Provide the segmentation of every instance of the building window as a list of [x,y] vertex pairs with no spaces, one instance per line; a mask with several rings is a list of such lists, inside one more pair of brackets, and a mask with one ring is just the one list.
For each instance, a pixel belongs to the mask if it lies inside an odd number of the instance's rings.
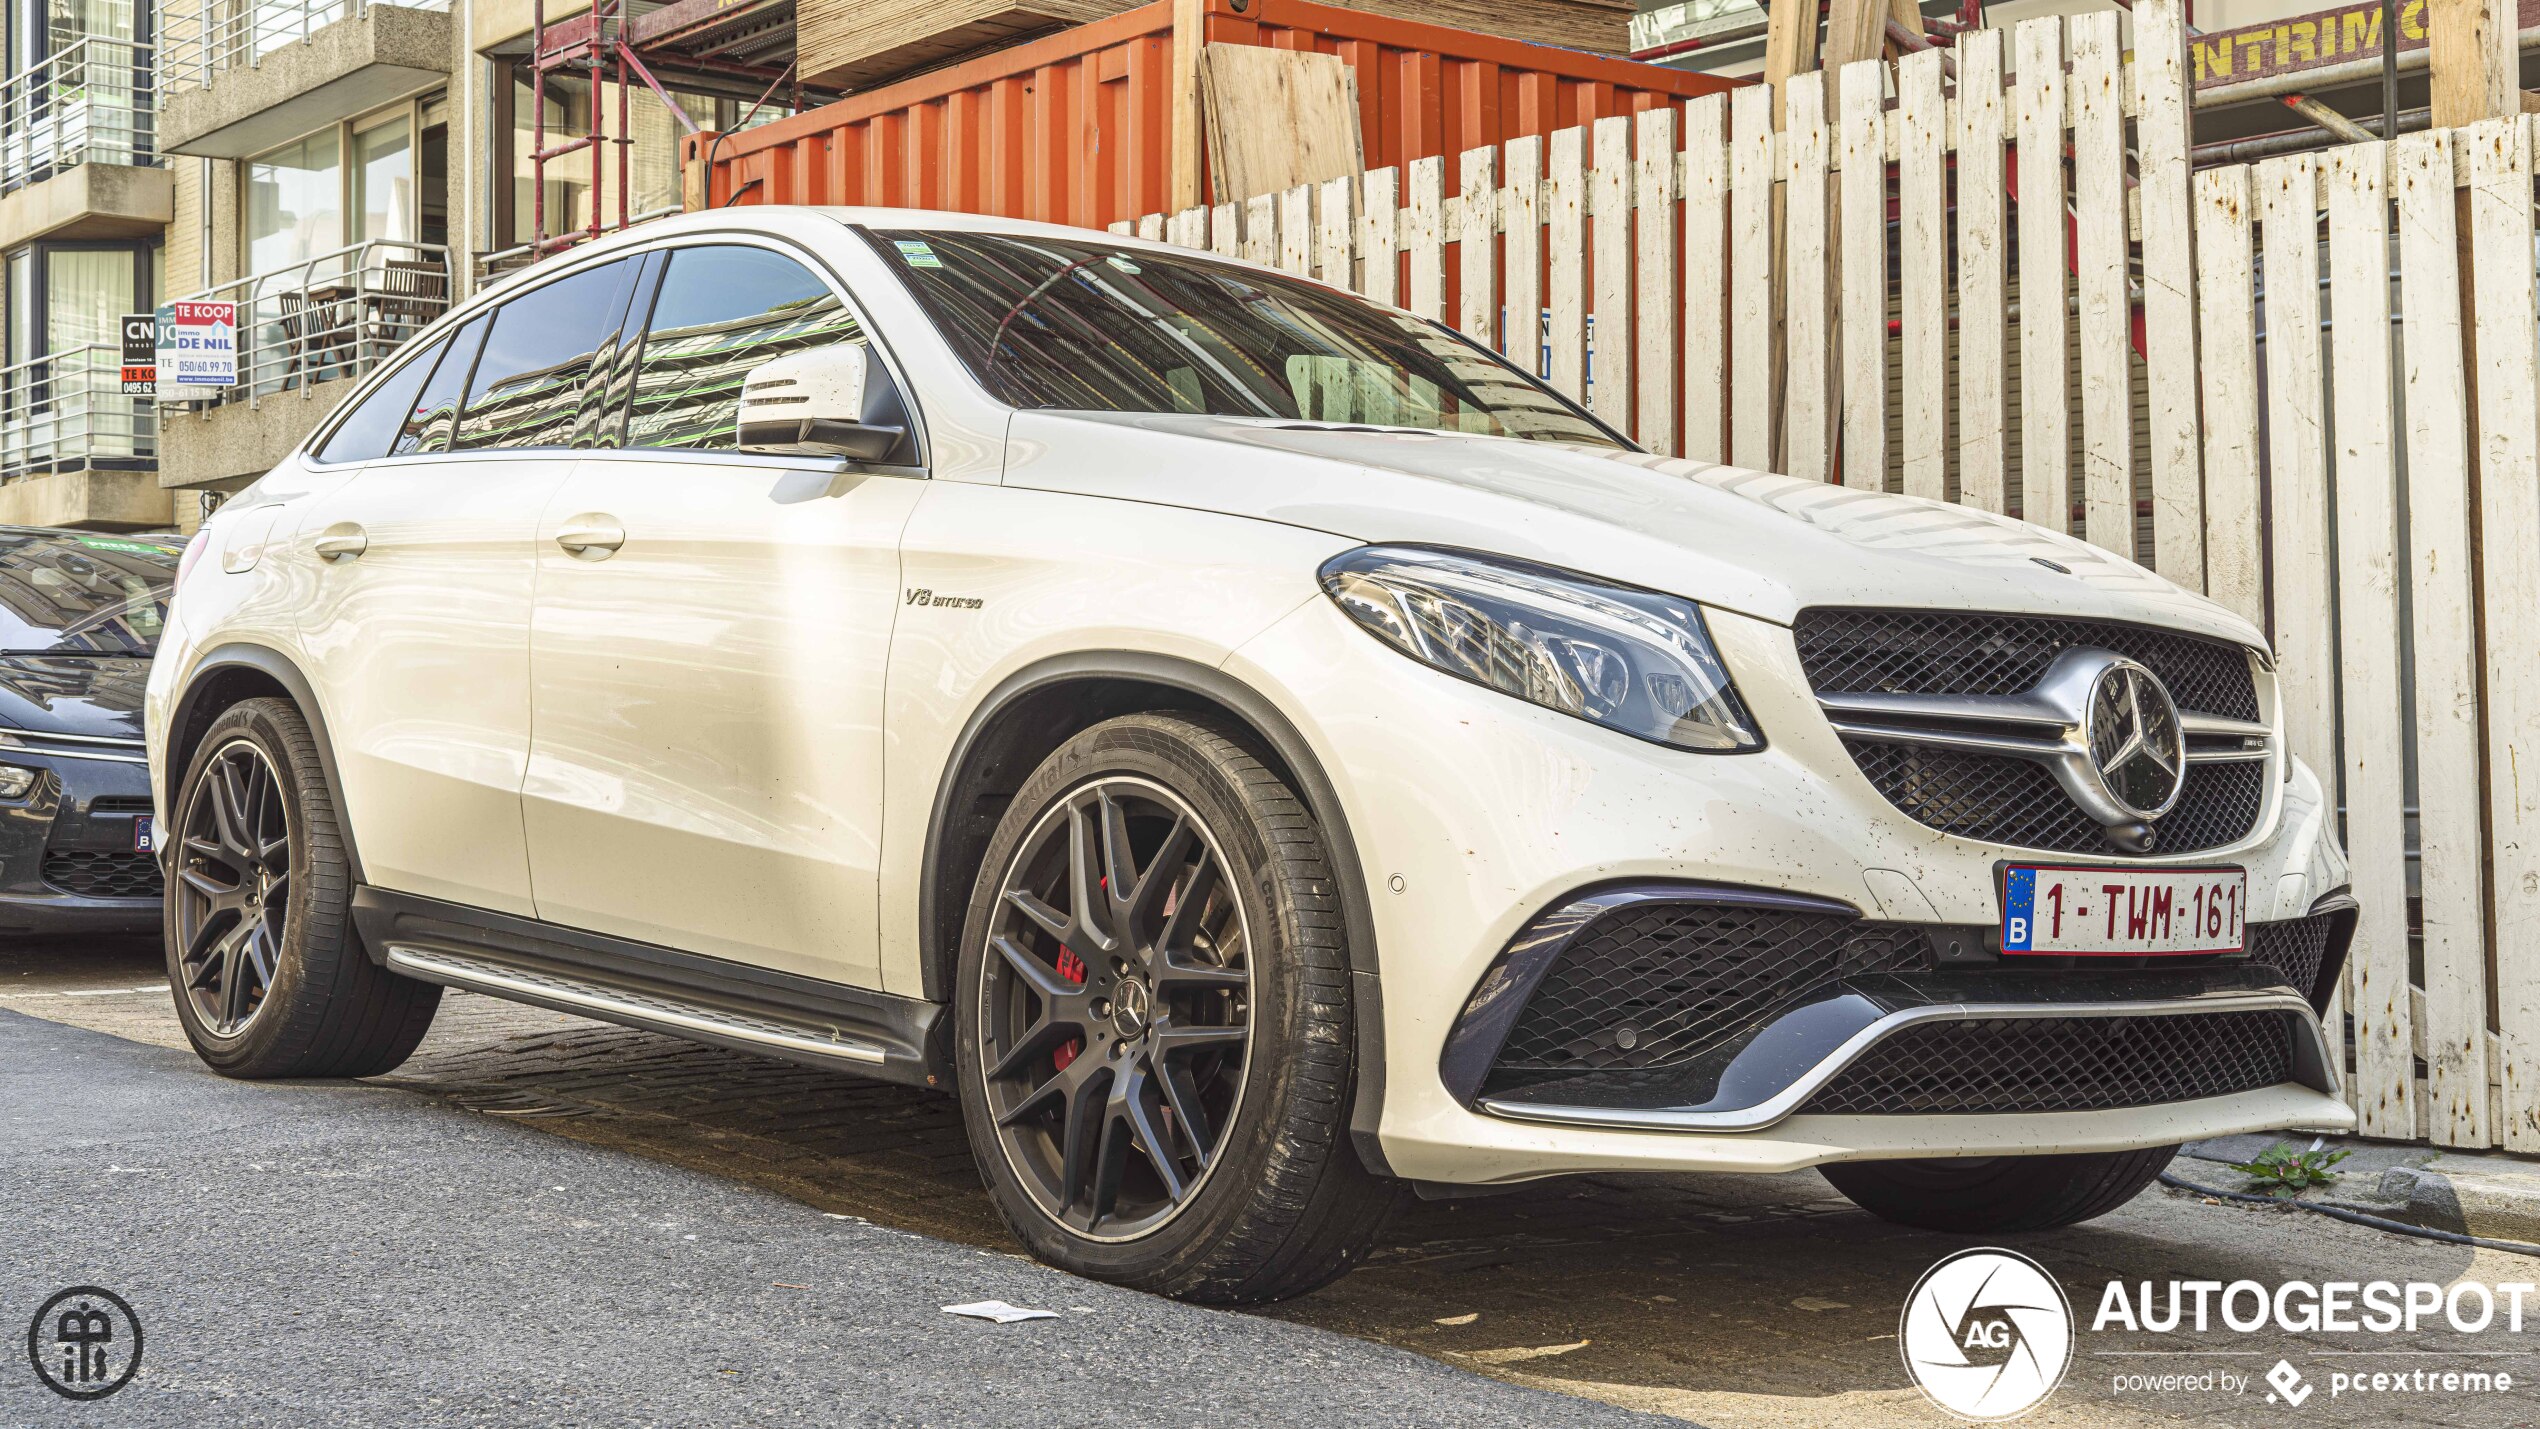
[[154,301],[154,249],[149,243],[36,243],[9,253],[6,264],[6,362],[0,365],[0,476],[82,464],[139,464],[153,453],[147,401],[120,394],[120,320],[124,315],[148,310]]

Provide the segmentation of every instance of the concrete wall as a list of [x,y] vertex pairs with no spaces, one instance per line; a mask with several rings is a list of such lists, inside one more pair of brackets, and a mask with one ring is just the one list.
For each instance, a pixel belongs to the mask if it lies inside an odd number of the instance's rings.
[[79,239],[118,239],[154,234],[170,220],[172,199],[169,176],[164,169],[100,163],[85,163],[0,197],[0,251],[40,238]]
[[82,528],[94,530],[136,530],[166,528],[174,522],[171,494],[160,487],[152,472],[74,471],[25,477],[0,485],[0,524]]
[[164,90],[159,117],[159,141],[164,152],[237,158],[272,147],[333,122],[441,85],[448,77],[454,31],[463,32],[448,13],[377,4],[366,11],[328,26],[302,42],[288,44],[262,57],[260,63],[216,72],[207,86],[185,84]]
[[168,488],[209,486],[230,490],[261,475],[280,461],[357,384],[357,378],[345,378],[268,396],[251,403],[242,401],[196,410],[161,407],[159,483]]

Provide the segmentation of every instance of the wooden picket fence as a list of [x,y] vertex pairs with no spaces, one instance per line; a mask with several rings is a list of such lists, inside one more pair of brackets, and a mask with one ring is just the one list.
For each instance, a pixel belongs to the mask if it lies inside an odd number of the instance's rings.
[[1117,227],[1326,280],[1445,322],[1530,367],[1653,450],[1976,505],[2049,523],[2137,560],[2251,618],[2272,637],[2290,744],[2337,794],[2363,920],[2333,1023],[2347,1032],[2349,1091],[2369,1136],[2540,1152],[2540,299],[2535,299],[2534,120],[2525,118],[2190,173],[2184,34],[2176,0],[2142,0],[2126,55],[2115,12],[2031,20],[1904,60],[1794,78],[1780,98],[1762,86],[1463,153]]

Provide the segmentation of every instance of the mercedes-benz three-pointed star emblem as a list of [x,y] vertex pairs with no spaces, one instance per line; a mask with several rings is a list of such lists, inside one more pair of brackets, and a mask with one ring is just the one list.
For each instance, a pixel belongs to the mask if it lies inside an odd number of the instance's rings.
[[2097,781],[2111,802],[2145,821],[2157,818],[2174,807],[2183,789],[2186,764],[2183,736],[2178,712],[2166,688],[2150,670],[2131,660],[2110,658],[2092,683],[2084,720],[2084,733]]

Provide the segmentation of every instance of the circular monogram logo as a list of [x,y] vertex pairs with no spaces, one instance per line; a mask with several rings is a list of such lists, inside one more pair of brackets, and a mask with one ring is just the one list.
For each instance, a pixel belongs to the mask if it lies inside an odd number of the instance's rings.
[[2084,732],[2097,781],[2113,803],[2147,821],[2171,810],[2183,790],[2185,767],[2184,741],[2178,712],[2167,690],[2152,672],[2134,661],[2113,658],[2100,672],[2092,686],[2087,707]]
[[27,1337],[28,1354],[40,1379],[57,1394],[72,1400],[100,1400],[126,1385],[140,1364],[143,1342],[140,1323],[128,1303],[112,1292],[95,1286],[79,1286],[59,1292],[43,1304],[30,1324]]
[[1936,1406],[1959,1417],[1980,1422],[2013,1418],[2050,1396],[2069,1367],[2073,1350],[2073,1315],[2059,1284],[2035,1261],[2006,1249],[1980,1248],[1959,1252],[1940,1261],[1917,1282],[1908,1298],[1900,1324],[1900,1349],[1908,1375]]

